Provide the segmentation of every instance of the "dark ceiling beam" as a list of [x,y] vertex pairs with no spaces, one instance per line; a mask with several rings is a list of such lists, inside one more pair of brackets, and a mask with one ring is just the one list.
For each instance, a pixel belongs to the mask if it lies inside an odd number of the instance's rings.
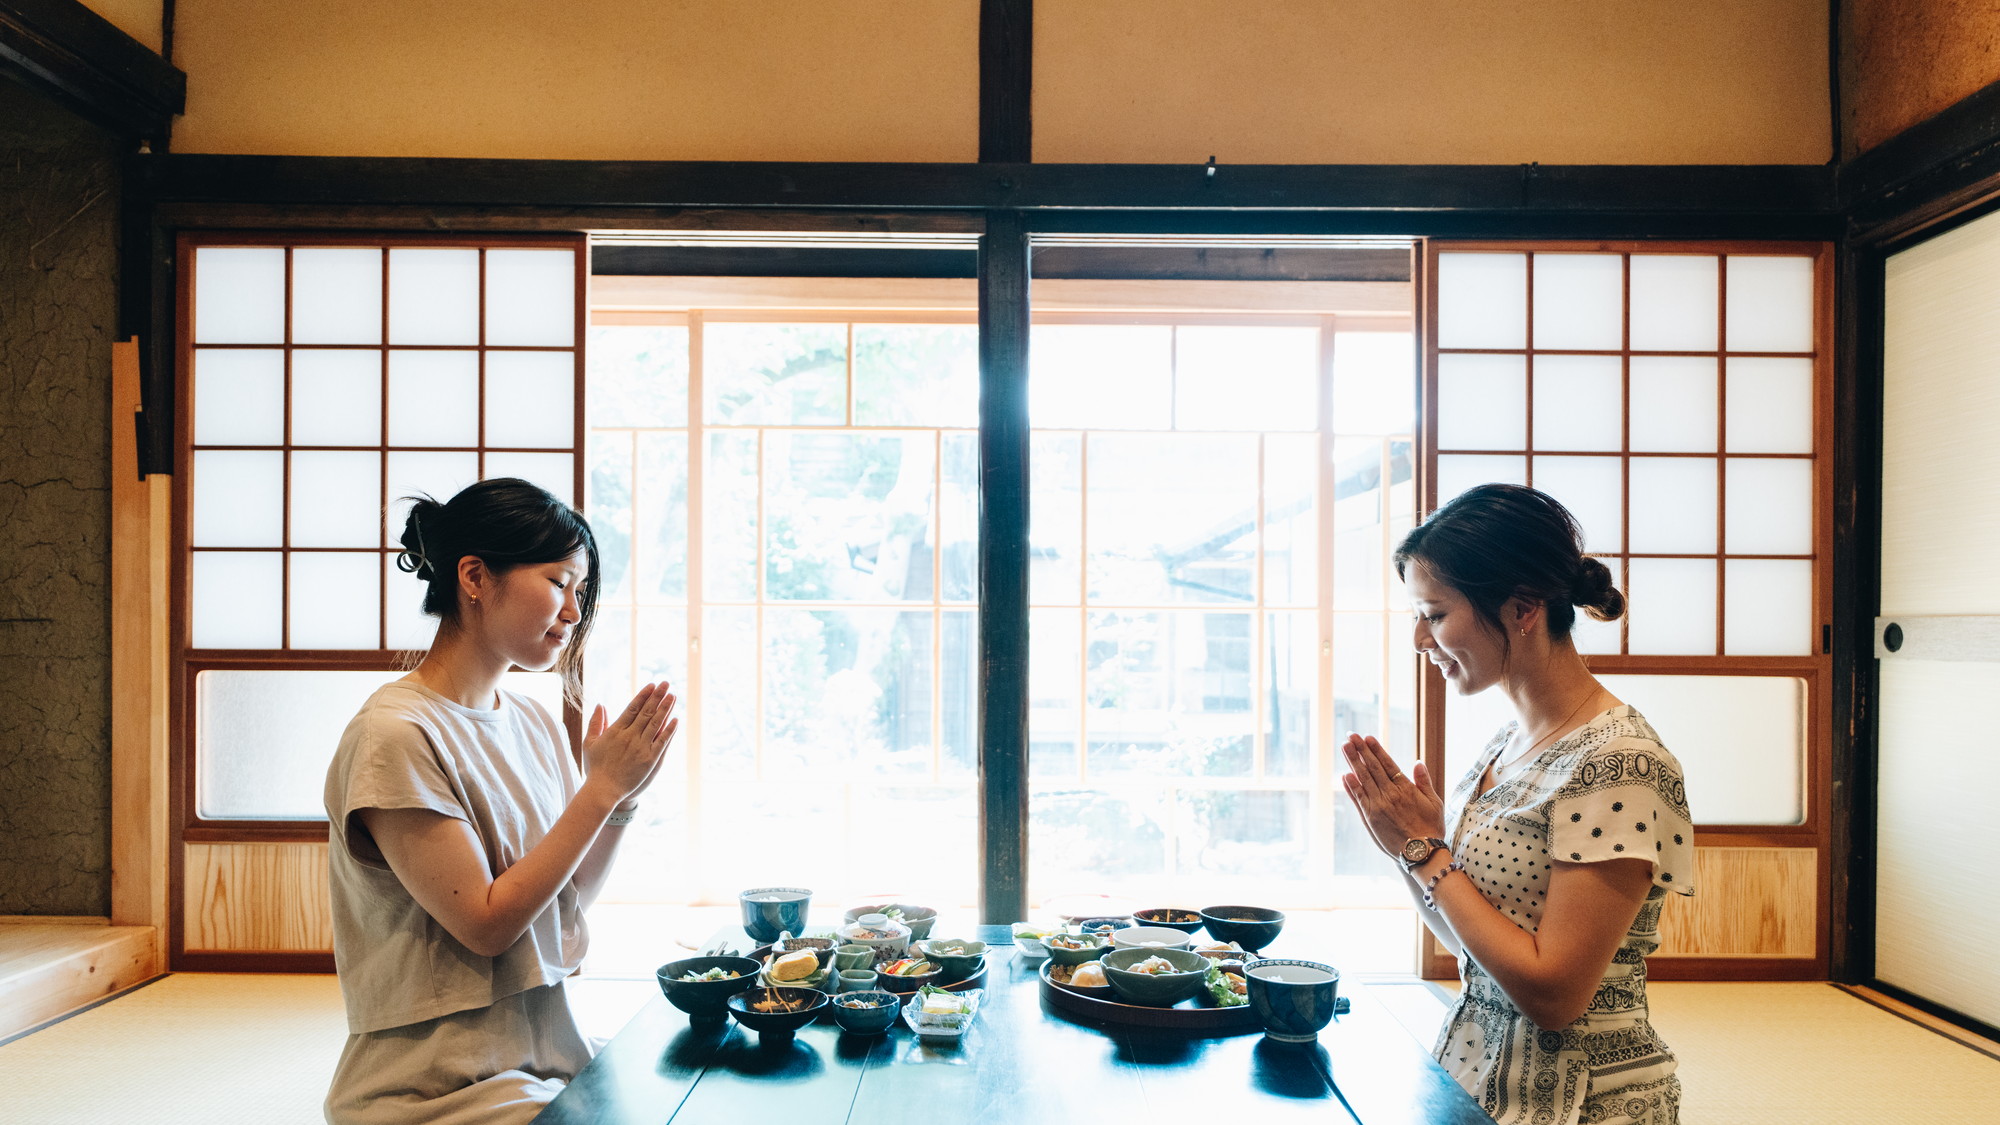
[[1032,160],[1032,68],[1033,0],[981,0],[979,87],[979,160],[983,163],[1026,163]]
[[0,0],[0,74],[18,81],[114,133],[164,148],[173,117],[185,109],[186,75],[164,59],[76,0]]
[[1990,198],[2000,187],[2000,82],[1995,82],[1839,166],[1837,181],[1840,204],[1849,217],[1854,235],[1866,242],[1881,243],[1907,236]]

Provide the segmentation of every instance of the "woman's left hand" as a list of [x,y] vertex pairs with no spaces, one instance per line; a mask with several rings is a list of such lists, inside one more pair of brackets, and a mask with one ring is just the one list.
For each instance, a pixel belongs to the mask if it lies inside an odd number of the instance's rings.
[[1406,777],[1377,739],[1351,733],[1342,748],[1351,769],[1341,780],[1378,846],[1386,853],[1396,857],[1403,843],[1409,839],[1442,838],[1445,830],[1443,803],[1423,763],[1414,765],[1411,777]]

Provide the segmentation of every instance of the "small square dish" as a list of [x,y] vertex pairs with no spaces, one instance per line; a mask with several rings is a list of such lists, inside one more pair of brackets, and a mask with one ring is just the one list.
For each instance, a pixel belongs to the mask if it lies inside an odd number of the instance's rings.
[[962,1038],[973,1022],[983,996],[983,990],[973,989],[962,992],[952,992],[927,985],[911,996],[903,1008],[904,1018],[912,1030],[925,1039],[956,1040]]

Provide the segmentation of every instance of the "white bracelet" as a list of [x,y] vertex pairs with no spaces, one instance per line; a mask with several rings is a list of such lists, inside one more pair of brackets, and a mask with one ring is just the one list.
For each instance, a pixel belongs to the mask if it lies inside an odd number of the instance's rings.
[[605,822],[606,826],[622,826],[631,824],[636,818],[640,809],[635,806],[628,810],[621,812],[615,810],[607,817]]

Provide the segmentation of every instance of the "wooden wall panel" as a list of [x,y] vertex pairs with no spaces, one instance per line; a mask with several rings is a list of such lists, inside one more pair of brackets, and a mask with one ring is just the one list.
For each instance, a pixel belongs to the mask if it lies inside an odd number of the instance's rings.
[[1817,852],[1815,848],[1699,847],[1696,853],[1696,894],[1691,898],[1670,894],[1661,922],[1661,948],[1657,956],[1810,958],[1815,955]]
[[186,845],[184,947],[191,951],[331,951],[332,927],[327,870],[327,846],[322,843],[282,843],[278,844],[194,844]]

